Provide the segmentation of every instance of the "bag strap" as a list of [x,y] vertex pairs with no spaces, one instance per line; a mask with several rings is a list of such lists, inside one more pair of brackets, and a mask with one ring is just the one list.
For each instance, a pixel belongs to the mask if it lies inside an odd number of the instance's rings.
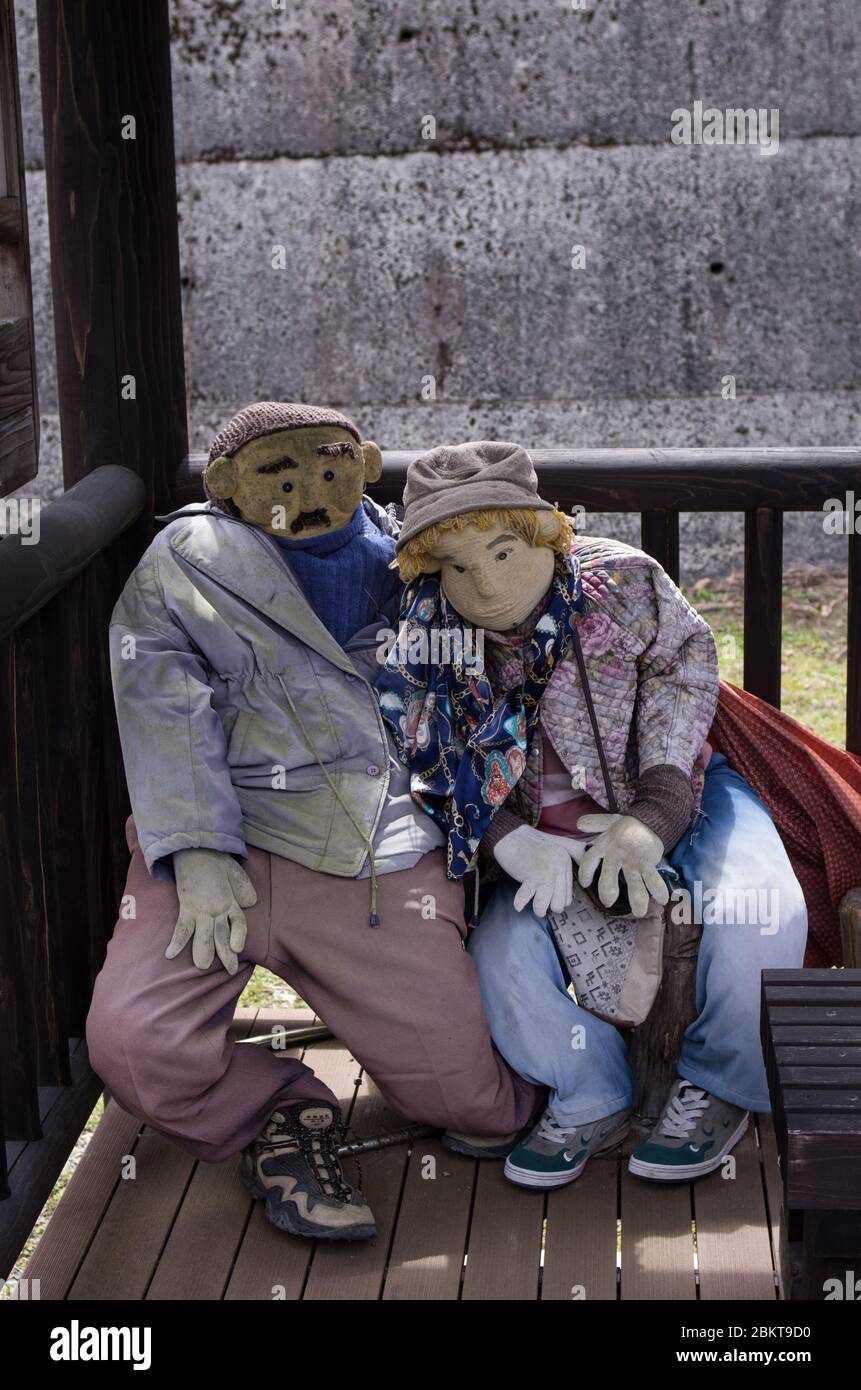
[[575,626],[572,635],[575,657],[600,762],[609,809],[614,813],[620,812],[610,777],[609,769],[599,728],[579,634]]

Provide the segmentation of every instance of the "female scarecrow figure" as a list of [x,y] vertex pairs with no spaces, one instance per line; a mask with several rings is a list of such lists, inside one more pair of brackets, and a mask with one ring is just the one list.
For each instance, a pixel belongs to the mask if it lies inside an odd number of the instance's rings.
[[[708,740],[720,687],[713,633],[656,561],[641,551],[609,539],[574,538],[569,520],[538,494],[536,475],[527,451],[511,443],[480,442],[436,449],[415,461],[409,471],[396,557],[406,588],[401,607],[402,633],[376,684],[380,707],[411,773],[412,794],[446,834],[449,876],[459,879],[485,855],[504,872],[469,941],[493,1040],[513,1069],[550,1090],[548,1106],[529,1134],[512,1136],[505,1174],[520,1185],[551,1188],[578,1178],[590,1156],[619,1142],[628,1125],[632,1097],[626,1045],[617,1028],[574,1003],[555,948],[548,914],[565,911],[578,884],[588,889],[598,872],[598,898],[610,910],[624,892],[636,917],[669,900],[667,878],[676,874],[693,899],[713,906],[703,917],[694,1019],[685,1033],[676,1079],[654,1131],[629,1160],[632,1173],[655,1180],[689,1180],[713,1171],[746,1131],[750,1112],[770,1109],[759,1037],[760,971],[802,964],[807,930],[805,900],[776,827],[755,790]],[[411,641],[413,631],[468,626],[484,629],[485,673],[468,675],[461,663],[422,660],[430,644]],[[768,902],[767,921],[744,905]]]

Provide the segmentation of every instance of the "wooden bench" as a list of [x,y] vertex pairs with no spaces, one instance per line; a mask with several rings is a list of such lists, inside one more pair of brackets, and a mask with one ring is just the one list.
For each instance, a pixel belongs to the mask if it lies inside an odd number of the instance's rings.
[[763,974],[761,1028],[782,1178],[783,1214],[781,1220],[780,1257],[784,1297],[803,1299],[861,1298],[861,969],[766,970]]

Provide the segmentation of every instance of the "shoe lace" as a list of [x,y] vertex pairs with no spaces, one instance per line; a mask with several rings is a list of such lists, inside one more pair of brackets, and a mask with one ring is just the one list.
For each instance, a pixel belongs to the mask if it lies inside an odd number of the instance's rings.
[[544,1116],[537,1127],[536,1134],[537,1138],[556,1145],[561,1144],[565,1145],[563,1152],[564,1159],[569,1162],[575,1159],[574,1142],[579,1131],[577,1129],[571,1130],[565,1130],[551,1116]]
[[293,1126],[287,1116],[281,1121],[273,1120],[273,1131],[262,1144],[267,1152],[273,1155],[299,1147],[307,1163],[325,1194],[346,1202],[352,1201],[353,1190],[343,1174],[337,1150],[345,1141],[345,1131],[342,1121],[333,1120],[326,1130],[310,1130],[298,1125]]
[[688,1139],[695,1129],[697,1123],[710,1105],[710,1099],[706,1091],[685,1084],[669,1103],[662,1117],[659,1127],[659,1132],[662,1137]]
[[566,1131],[551,1117],[545,1115],[539,1123],[536,1133],[539,1139],[556,1144],[565,1142],[570,1139],[575,1131]]

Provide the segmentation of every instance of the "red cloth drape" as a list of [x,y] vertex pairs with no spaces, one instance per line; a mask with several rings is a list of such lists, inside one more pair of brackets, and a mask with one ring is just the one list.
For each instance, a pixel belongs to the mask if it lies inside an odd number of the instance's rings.
[[837,907],[847,890],[861,886],[861,758],[836,747],[755,696],[722,681],[714,726],[716,744],[763,800],[781,836],[805,896],[809,914],[809,933],[805,964],[809,966],[825,966],[842,963]]

